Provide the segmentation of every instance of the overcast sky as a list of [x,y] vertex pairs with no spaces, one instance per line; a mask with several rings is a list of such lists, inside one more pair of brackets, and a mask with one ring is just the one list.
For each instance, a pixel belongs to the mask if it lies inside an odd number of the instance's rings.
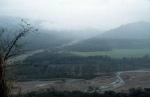
[[50,29],[56,29],[62,30],[70,29],[72,30],[77,29],[75,30],[82,29],[87,29],[93,28],[91,29],[106,30],[111,29],[120,26],[120,25],[133,22],[144,21],[150,22],[150,1],[148,0],[0,0],[0,16],[4,15],[11,16],[23,17],[27,18],[36,19],[46,20],[48,21],[41,24],[41,25]]

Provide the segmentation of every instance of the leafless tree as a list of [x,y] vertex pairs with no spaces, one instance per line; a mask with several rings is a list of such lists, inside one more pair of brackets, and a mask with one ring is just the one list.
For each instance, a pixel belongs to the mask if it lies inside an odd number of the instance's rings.
[[22,20],[22,24],[20,24],[20,28],[21,27],[14,35],[14,37],[11,36],[10,38],[9,35],[6,35],[7,31],[8,33],[7,29],[1,28],[0,29],[0,97],[9,97],[10,95],[10,88],[8,86],[8,80],[6,80],[6,69],[7,65],[6,60],[7,62],[8,58],[14,55],[18,52],[19,49],[21,49],[22,45],[17,42],[19,42],[21,38],[25,36],[31,32],[34,32],[38,30],[36,29],[35,29],[27,23],[22,19],[21,22]]

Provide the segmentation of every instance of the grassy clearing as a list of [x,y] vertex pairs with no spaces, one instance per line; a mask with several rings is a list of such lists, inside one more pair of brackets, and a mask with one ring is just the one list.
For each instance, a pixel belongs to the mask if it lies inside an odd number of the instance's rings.
[[75,55],[82,56],[92,56],[101,55],[105,55],[109,56],[113,58],[116,58],[129,57],[127,58],[132,57],[143,57],[145,55],[150,55],[150,49],[115,49],[111,51],[99,52],[69,52]]

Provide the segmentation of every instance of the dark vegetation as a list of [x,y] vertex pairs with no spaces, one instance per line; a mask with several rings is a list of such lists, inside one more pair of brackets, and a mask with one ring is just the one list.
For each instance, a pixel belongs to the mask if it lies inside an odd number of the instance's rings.
[[[140,58],[128,58],[124,57],[120,59],[114,58],[112,58],[108,56],[92,56],[86,57],[76,56],[66,52],[58,52],[60,53],[48,52],[46,51],[38,54],[36,54],[25,59],[23,63],[21,62],[22,63],[17,62],[16,65],[16,70],[15,72],[17,76],[20,76],[20,79],[24,80],[31,79],[40,79],[59,78],[92,78],[98,75],[109,74],[113,73],[112,72],[128,70],[133,70],[143,68],[150,68],[150,57],[147,55],[144,56]],[[22,64],[21,66],[19,65]]]
[[64,50],[73,51],[84,52],[86,52],[91,51],[89,52],[96,51],[109,51],[113,49],[143,49],[150,48],[150,40],[148,39],[115,39],[99,38],[91,38],[93,39],[89,39],[82,41],[81,41],[73,45],[65,47]]
[[111,49],[111,48],[106,40],[100,39],[89,39],[87,40],[81,41],[75,44],[70,46],[64,47],[65,50],[72,51],[78,51],[82,52],[93,51],[110,51]]
[[150,48],[150,40],[148,39],[105,39],[105,42],[106,40],[108,44],[111,48],[116,49],[141,49]]
[[49,89],[37,91],[38,92],[33,92],[26,94],[20,95],[22,96],[18,95],[13,95],[10,97],[150,97],[150,88],[147,88],[143,89],[139,88],[137,89],[133,88],[131,89],[127,92],[121,92],[107,91],[103,93],[95,93],[97,92],[91,93],[86,93],[78,91],[69,92],[67,91],[62,92]]

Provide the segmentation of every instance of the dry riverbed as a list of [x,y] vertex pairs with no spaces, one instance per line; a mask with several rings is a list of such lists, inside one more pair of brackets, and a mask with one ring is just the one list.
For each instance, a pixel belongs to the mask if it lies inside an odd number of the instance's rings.
[[118,91],[126,91],[131,88],[140,88],[138,87],[145,88],[149,88],[150,86],[150,72],[125,72],[127,73],[123,73],[122,72],[121,77],[124,81],[126,83],[122,86],[115,89],[113,90]]
[[116,77],[114,76],[107,76],[103,77],[98,77],[90,80],[78,79],[64,79],[52,81],[34,81],[24,82],[20,82],[16,83],[14,87],[15,87],[17,88],[13,89],[13,92],[16,93],[19,89],[20,86],[23,93],[24,93],[32,91],[36,91],[40,89],[44,89],[48,88],[55,89],[59,91],[65,91],[63,90],[72,91],[76,90],[80,91],[84,91],[83,92],[87,90],[89,87],[98,88],[102,86],[110,83],[114,81],[115,81]]
[[[54,89],[60,91],[65,91],[65,90],[69,91],[73,91],[76,90],[85,92],[89,87],[103,89],[100,87],[104,87],[111,86],[106,89],[109,90],[113,90],[118,92],[121,91],[126,91],[131,88],[136,88],[140,87],[145,88],[149,88],[150,86],[150,74],[149,70],[148,72],[139,71],[133,72],[135,71],[132,71],[128,72],[121,72],[119,76],[124,82],[124,83],[119,86],[112,88],[114,84],[111,84],[115,82],[117,83],[115,84],[119,84],[115,81],[119,78],[116,76],[111,76],[99,77],[92,79],[88,80],[80,79],[65,79],[49,81],[38,81],[20,82],[16,83],[15,86],[17,88],[13,89],[13,93],[17,93],[17,92],[19,89],[20,86],[21,88],[22,93],[28,93],[26,92],[36,91],[40,89],[47,89],[45,88]],[[116,74],[118,74],[117,72]]]

